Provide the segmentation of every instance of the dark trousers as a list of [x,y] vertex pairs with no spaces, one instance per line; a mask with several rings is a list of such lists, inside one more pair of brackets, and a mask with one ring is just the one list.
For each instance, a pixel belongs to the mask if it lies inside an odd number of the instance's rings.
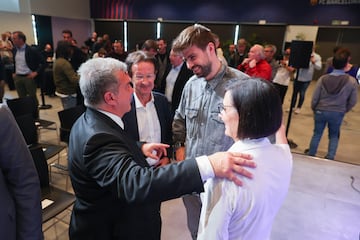
[[295,107],[296,101],[299,94],[299,100],[297,106],[297,108],[301,108],[304,102],[305,97],[305,93],[310,83],[310,81],[306,82],[296,81],[294,81],[294,90],[293,95],[294,93],[294,98],[292,98],[291,106],[294,107]]

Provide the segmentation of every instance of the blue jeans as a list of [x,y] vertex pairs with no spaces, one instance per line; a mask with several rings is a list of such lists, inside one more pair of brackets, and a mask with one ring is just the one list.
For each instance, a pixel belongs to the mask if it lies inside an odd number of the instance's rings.
[[314,114],[314,118],[315,124],[313,135],[310,144],[308,155],[315,156],[320,141],[325,127],[327,124],[328,128],[328,138],[329,136],[328,152],[325,158],[333,160],[335,156],[337,149],[339,140],[340,132],[340,127],[345,113],[339,112],[324,111],[316,110]]
[[69,97],[61,97],[61,101],[64,109],[66,109],[74,107],[77,105],[77,98],[72,96],[67,96]]
[[297,99],[298,93],[299,95],[299,101],[297,107],[297,108],[301,108],[304,102],[305,97],[305,93],[310,83],[310,81],[306,82],[295,81],[293,87],[293,91],[294,91],[293,95],[294,97],[292,98],[291,107],[295,107],[295,106]]

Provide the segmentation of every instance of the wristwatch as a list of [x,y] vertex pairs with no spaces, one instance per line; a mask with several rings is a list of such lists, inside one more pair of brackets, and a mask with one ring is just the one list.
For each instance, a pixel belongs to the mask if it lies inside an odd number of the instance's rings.
[[184,147],[186,145],[182,142],[176,142],[174,145],[174,149],[176,150],[180,148],[180,147]]

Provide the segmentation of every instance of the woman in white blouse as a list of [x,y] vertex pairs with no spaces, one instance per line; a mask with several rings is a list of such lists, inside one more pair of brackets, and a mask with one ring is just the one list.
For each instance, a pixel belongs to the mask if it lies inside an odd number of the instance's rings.
[[[219,106],[219,116],[225,125],[225,134],[233,138],[234,144],[228,151],[250,153],[258,167],[250,170],[253,174],[253,179],[242,178],[244,185],[240,187],[227,180],[216,178],[205,182],[205,192],[201,195],[202,207],[198,235],[198,239],[233,239],[264,240],[269,239],[273,221],[288,192],[292,168],[292,157],[285,134],[285,129],[282,123],[282,111],[281,102],[278,92],[270,82],[256,78],[245,80],[240,80],[228,88],[224,98],[223,104]],[[276,133],[276,144],[271,144],[266,136]]]

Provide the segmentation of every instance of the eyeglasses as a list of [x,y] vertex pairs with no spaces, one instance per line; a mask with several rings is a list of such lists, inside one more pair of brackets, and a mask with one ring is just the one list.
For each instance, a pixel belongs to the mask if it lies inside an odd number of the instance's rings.
[[155,79],[156,75],[154,74],[139,75],[141,74],[137,75],[134,76],[137,81],[143,81],[144,79],[149,80],[151,80]]
[[224,112],[226,112],[226,109],[229,108],[233,107],[235,106],[227,105],[222,104],[224,103],[219,103],[218,106],[219,113]]

